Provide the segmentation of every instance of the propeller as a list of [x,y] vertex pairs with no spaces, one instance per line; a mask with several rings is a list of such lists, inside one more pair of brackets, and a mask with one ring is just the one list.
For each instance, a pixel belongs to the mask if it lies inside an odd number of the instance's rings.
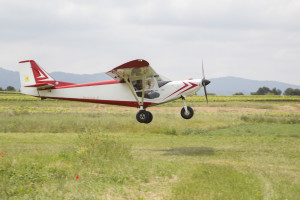
[[210,84],[210,81],[205,79],[204,69],[203,64],[203,59],[202,62],[202,85],[204,88],[205,95],[207,103],[208,103],[207,93],[206,89],[206,85]]

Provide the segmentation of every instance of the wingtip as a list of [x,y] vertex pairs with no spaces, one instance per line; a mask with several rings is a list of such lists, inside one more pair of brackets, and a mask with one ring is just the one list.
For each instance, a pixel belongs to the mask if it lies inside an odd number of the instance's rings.
[[18,62],[20,63],[33,62],[35,60],[25,60],[23,61]]

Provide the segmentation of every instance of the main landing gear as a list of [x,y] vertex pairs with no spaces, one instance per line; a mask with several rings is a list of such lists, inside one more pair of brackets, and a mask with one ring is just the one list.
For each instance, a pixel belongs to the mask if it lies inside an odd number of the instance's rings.
[[[147,124],[149,123],[153,120],[153,116],[151,112],[144,110],[142,106],[141,106],[139,111],[137,112],[136,117],[136,118],[138,122]],[[190,107],[186,105],[185,101],[185,97],[183,96],[181,96],[184,106],[181,110],[181,116],[185,119],[191,119],[193,117],[194,113],[193,109]]]
[[194,113],[193,109],[190,107],[186,105],[185,101],[185,97],[181,96],[184,106],[181,110],[181,116],[185,119],[191,119],[193,117]]
[[149,123],[153,120],[153,116],[151,112],[144,110],[140,110],[136,115],[137,122],[138,121],[141,123]]

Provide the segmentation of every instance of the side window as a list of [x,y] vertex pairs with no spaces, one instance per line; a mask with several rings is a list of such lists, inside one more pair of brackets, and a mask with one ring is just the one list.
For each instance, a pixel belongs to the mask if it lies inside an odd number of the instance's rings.
[[[151,78],[147,78],[145,81],[145,89],[144,98],[149,99],[154,99],[159,97],[160,95],[158,91],[157,90],[157,83],[155,79]],[[143,82],[142,80],[134,80],[133,82],[132,80],[132,84],[134,88],[134,90],[135,90],[138,97],[140,97],[142,96]]]
[[[136,92],[137,91],[144,89],[143,88],[143,81],[141,80],[134,80],[136,81],[132,81],[132,84]],[[148,78],[147,80],[146,78],[145,85],[145,91],[151,90],[154,89],[154,82],[152,78]]]
[[146,86],[145,90],[150,90],[154,88],[154,84],[153,79],[150,79],[146,80]]
[[137,91],[144,89],[143,88],[143,81],[141,80],[134,80],[136,81],[132,81],[132,84],[136,92]]

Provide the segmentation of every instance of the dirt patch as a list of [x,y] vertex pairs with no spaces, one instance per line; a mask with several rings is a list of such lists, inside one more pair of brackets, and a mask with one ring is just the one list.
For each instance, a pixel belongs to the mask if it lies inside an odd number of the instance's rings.
[[[193,107],[194,110],[199,111],[211,112],[224,111],[246,111],[244,112],[249,111],[255,112],[253,111],[261,112],[265,112],[268,110],[266,109],[249,108],[233,107]],[[179,110],[183,107],[152,107],[148,110]]]
[[[255,108],[239,107],[194,107],[192,108],[196,111],[211,112],[218,112],[223,111],[228,112],[232,111],[247,112],[266,112],[274,109]],[[72,107],[72,109],[79,110],[91,111],[102,110],[109,110],[130,111],[138,111],[138,108],[132,107],[119,106],[101,105],[94,105],[96,106],[88,107]],[[292,106],[290,105],[284,105],[276,108],[276,111],[291,112],[300,112],[300,104],[297,104]],[[150,107],[146,110],[153,111],[179,111],[183,108],[181,107]]]
[[[268,110],[266,109],[249,108],[233,107],[193,107],[194,110],[199,111],[211,112],[224,111],[250,111],[255,112],[253,111],[261,112],[265,112]],[[71,109],[85,110],[89,110],[93,111],[98,110],[112,110],[129,111],[138,110],[138,108],[131,107],[113,106],[100,106],[98,107],[74,107]],[[157,111],[155,110],[164,111],[177,111],[182,109],[182,107],[150,107],[146,110],[153,111]]]

